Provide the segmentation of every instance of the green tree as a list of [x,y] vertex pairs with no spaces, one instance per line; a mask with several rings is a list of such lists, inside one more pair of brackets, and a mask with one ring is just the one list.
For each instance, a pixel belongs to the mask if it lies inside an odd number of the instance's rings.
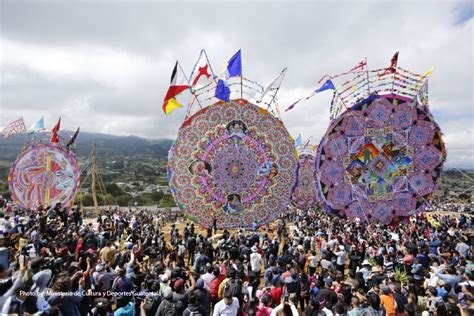
[[126,193],[116,197],[116,201],[119,206],[128,206],[132,199],[132,198],[128,193],[127,195]]
[[118,196],[123,194],[124,193],[123,191],[117,184],[113,183],[110,183],[105,185],[105,188],[108,194],[110,194],[113,196]]
[[81,201],[84,207],[85,206],[93,206],[94,204],[93,199],[91,195],[85,195],[81,197],[83,198],[82,199]]

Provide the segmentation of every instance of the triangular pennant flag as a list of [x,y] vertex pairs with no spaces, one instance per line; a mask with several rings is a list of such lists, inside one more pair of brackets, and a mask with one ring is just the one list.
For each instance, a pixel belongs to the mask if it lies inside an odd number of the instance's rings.
[[176,63],[171,76],[170,85],[164,99],[163,105],[162,107],[165,114],[168,114],[178,107],[181,107],[182,105],[176,107],[176,103],[179,104],[175,99],[177,95],[189,88],[189,84],[187,79],[178,62]]
[[53,128],[52,130],[52,134],[51,143],[58,143],[59,141],[58,131],[60,130],[60,125],[61,119],[60,117],[57,123]]
[[335,87],[333,83],[329,78],[322,86],[314,91],[314,93],[318,93],[322,92],[326,90],[335,90]]
[[80,127],[78,127],[78,128],[74,134],[69,141],[66,147],[68,148],[69,147],[73,145],[79,133],[80,129]]
[[424,78],[428,78],[433,72],[435,68],[435,66],[432,67],[432,68],[427,71],[421,76],[420,76],[418,80],[420,81],[424,79]]
[[306,100],[310,99],[311,98],[316,94],[327,90],[336,90],[336,89],[332,81],[333,80],[328,79],[321,87],[315,90],[309,95],[306,97],[301,98],[296,101],[288,107],[285,111],[286,112],[292,109],[301,101],[305,99]]
[[391,60],[391,64],[390,68],[396,68],[398,63],[398,59],[399,53],[398,50],[393,56]]

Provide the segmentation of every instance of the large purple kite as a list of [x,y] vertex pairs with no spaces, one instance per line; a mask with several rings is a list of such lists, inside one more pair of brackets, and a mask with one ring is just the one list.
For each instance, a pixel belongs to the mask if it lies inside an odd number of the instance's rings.
[[329,212],[351,218],[357,217],[363,220],[374,221],[384,224],[389,224],[414,214],[423,210],[436,186],[436,181],[440,174],[442,165],[446,157],[446,153],[439,126],[435,122],[428,108],[414,99],[392,94],[381,96],[375,94],[359,102],[346,111],[331,123],[319,146],[316,161],[317,180],[316,185],[321,194],[325,209]]

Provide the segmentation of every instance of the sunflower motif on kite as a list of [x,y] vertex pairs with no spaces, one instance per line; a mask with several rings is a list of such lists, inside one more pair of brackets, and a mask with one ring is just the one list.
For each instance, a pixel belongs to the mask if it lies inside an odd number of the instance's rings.
[[54,205],[59,202],[66,206],[72,204],[79,186],[79,169],[73,152],[66,149],[62,146],[58,144],[42,144],[40,143],[27,148],[21,153],[13,164],[8,177],[9,185],[13,200],[22,207],[32,209],[42,206]]
[[[442,165],[446,158],[446,151],[439,126],[435,121],[428,107],[427,78],[431,71],[421,75],[414,74],[397,66],[392,58],[392,66],[386,70],[364,71],[338,91],[336,90],[333,105],[342,104],[347,106],[345,112],[333,119],[318,148],[315,166],[317,176],[316,187],[320,192],[325,209],[331,213],[386,224],[397,222],[421,211],[429,204],[429,200],[436,187],[436,182],[440,174]],[[370,79],[370,91],[365,81]],[[345,95],[338,92],[345,88]],[[351,88],[351,83],[356,86]]]
[[177,139],[170,151],[168,167],[168,175],[174,196],[179,206],[187,213],[188,217],[205,227],[211,226],[215,218],[219,227],[235,228],[240,227],[252,227],[254,222],[259,226],[269,222],[284,210],[290,199],[293,186],[296,180],[296,168],[295,147],[292,139],[281,121],[267,111],[244,100],[221,102],[203,109],[186,120],[179,130]]

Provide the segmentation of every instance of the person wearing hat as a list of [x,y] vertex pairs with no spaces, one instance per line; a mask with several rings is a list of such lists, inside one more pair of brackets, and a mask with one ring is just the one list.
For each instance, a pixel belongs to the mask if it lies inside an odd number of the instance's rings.
[[100,263],[95,266],[95,272],[92,273],[92,279],[95,290],[100,291],[106,291],[111,289],[113,281],[117,275],[116,271],[112,269],[111,270],[109,264],[104,263]]
[[385,308],[386,314],[388,316],[395,316],[397,311],[397,305],[392,293],[390,289],[387,285],[382,284],[380,287],[381,292],[380,299],[381,305]]
[[383,270],[380,266],[376,266],[372,268],[372,272],[370,276],[369,274],[368,281],[368,285],[370,289],[370,287],[379,286],[380,284],[386,277],[383,272]]
[[262,261],[263,263],[262,257],[257,246],[256,247],[255,245],[251,248],[252,252],[250,255],[250,263],[251,269],[254,274],[256,279],[260,280],[261,271],[262,267]]
[[160,290],[163,294],[167,288],[170,288],[169,282],[169,278],[168,274],[165,273],[160,276]]
[[109,262],[111,266],[113,266],[115,262],[115,259],[117,252],[112,246],[112,242],[113,241],[109,240],[106,242],[106,246],[101,249],[99,253],[100,260],[103,262]]
[[[211,304],[210,292],[209,291],[205,286],[204,280],[200,277],[196,282],[195,288],[191,293],[195,293],[196,299],[197,304],[202,307],[204,311],[203,315],[208,315],[210,314]],[[190,294],[189,298],[189,302],[191,305],[192,301],[191,298],[191,294]]]
[[[173,302],[181,301],[183,307],[185,307],[188,303],[188,299],[190,292],[196,289],[196,282],[193,273],[186,271],[184,272],[187,278],[189,278],[191,284],[189,289],[185,289],[185,284],[186,284],[184,279],[180,277],[175,280],[173,284]],[[179,309],[177,310],[181,313],[183,310]],[[173,274],[172,277],[173,279]]]
[[368,278],[371,273],[371,264],[366,258],[361,264],[362,268],[359,268],[355,271],[360,272],[361,272],[366,283],[368,279]]

